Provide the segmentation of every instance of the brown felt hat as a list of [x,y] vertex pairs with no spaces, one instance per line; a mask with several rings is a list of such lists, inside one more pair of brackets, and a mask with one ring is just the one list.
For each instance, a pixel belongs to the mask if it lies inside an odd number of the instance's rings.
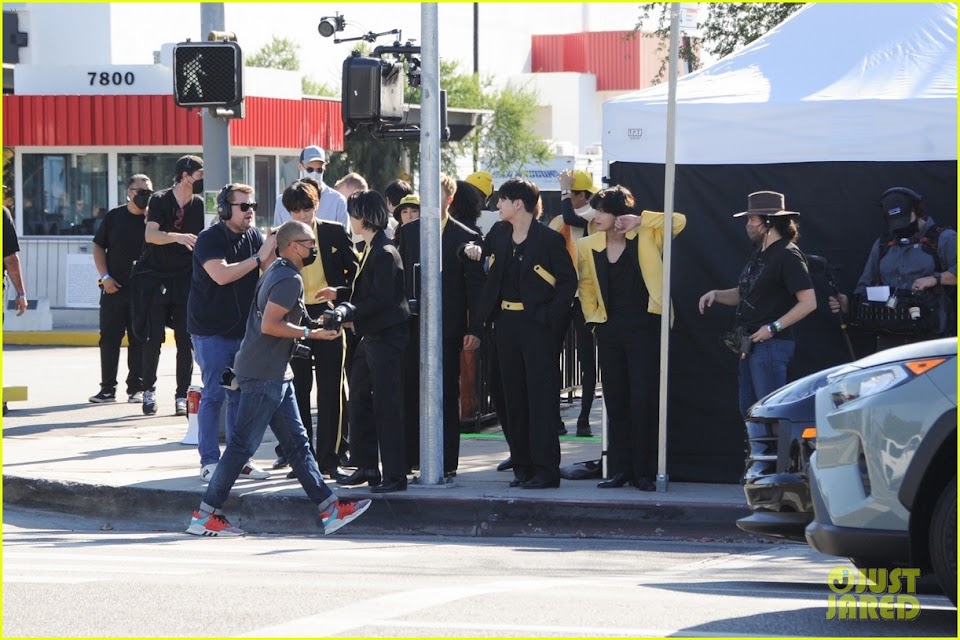
[[785,210],[785,198],[783,194],[771,191],[758,191],[748,195],[748,205],[747,210],[734,214],[733,217],[739,217],[753,215],[773,217],[784,216],[800,216],[799,212]]

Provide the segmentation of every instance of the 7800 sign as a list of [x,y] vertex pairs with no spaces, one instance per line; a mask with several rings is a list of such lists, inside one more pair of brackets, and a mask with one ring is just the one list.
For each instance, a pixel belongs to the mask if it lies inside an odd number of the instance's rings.
[[108,73],[110,72],[87,72],[89,79],[89,85],[94,86],[98,84],[102,86],[109,86],[132,85],[136,82],[134,73],[129,71],[124,73],[118,72]]

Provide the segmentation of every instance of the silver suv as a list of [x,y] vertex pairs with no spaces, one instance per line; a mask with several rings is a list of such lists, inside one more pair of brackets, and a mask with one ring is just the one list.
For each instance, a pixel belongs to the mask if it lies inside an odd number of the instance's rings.
[[934,571],[945,594],[957,605],[957,338],[946,338],[890,349],[855,362],[831,374],[827,384],[816,393],[817,445],[808,467],[815,518],[805,531],[807,542],[820,553],[850,557],[856,566],[911,567]]

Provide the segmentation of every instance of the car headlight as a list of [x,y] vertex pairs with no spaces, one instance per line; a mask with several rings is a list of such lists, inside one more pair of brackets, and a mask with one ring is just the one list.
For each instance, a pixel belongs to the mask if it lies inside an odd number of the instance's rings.
[[831,379],[831,383],[828,389],[835,409],[854,400],[871,396],[893,388],[916,376],[924,373],[944,362],[946,358],[937,358],[905,362],[845,373]]
[[846,365],[838,365],[809,375],[786,385],[764,398],[760,403],[764,406],[783,405],[796,402],[813,395],[828,382],[828,376],[844,367]]

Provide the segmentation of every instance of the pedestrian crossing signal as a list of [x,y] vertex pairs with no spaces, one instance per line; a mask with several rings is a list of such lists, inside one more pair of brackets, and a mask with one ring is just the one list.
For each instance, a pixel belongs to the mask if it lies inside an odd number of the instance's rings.
[[228,41],[182,43],[175,45],[173,54],[174,82],[174,96],[176,104],[183,107],[227,107],[236,105],[242,101],[242,55],[240,47],[236,42]]

